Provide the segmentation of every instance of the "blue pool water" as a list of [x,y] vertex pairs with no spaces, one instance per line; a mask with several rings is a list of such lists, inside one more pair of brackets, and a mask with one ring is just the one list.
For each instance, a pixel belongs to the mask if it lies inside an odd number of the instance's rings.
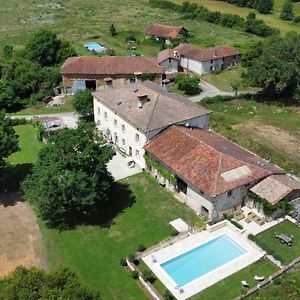
[[160,265],[176,283],[180,287],[227,263],[236,258],[246,253],[246,250],[241,247],[227,235],[225,234],[219,237],[197,247]]
[[92,51],[100,52],[104,52],[108,49],[103,46],[95,42],[89,42],[83,45],[89,50]]

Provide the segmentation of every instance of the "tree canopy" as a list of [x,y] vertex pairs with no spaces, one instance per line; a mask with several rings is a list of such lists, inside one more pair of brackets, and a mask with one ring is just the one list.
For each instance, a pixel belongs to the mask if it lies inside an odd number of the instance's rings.
[[0,167],[4,165],[4,159],[8,157],[11,154],[15,152],[19,149],[18,146],[18,137],[15,132],[13,128],[11,120],[4,115],[6,114],[2,111],[0,111]]
[[73,102],[73,105],[76,111],[84,118],[90,118],[93,114],[93,102],[92,91],[88,89],[85,89],[85,90],[78,92],[75,96],[75,98]]
[[183,91],[184,93],[188,95],[192,95],[199,94],[201,90],[199,86],[199,82],[200,82],[199,78],[193,75],[178,75],[175,80],[175,82],[177,85],[179,90]]
[[76,274],[65,268],[59,268],[49,273],[47,273],[34,267],[27,269],[23,267],[17,267],[15,271],[8,276],[0,280],[0,299],[11,300],[45,300],[54,299],[75,300],[79,300],[83,299],[88,300],[100,300],[100,294],[91,291],[81,284]]
[[286,0],[283,6],[280,16],[281,19],[284,20],[290,21],[293,20],[294,16],[294,8],[293,4],[290,0]]
[[267,95],[274,96],[284,96],[293,97],[295,100],[300,101],[300,39],[300,35],[295,33],[291,33],[283,37],[276,37],[268,38],[258,46],[256,50],[251,49],[251,55],[246,55],[247,61],[246,66],[247,68],[244,76],[251,85],[261,87]]
[[274,0],[256,0],[254,5],[257,10],[261,13],[264,14],[268,14],[272,13],[272,12],[274,5]]
[[112,155],[111,149],[104,146],[104,141],[95,129],[94,123],[89,123],[81,120],[77,129],[64,129],[57,132],[50,137],[46,146],[40,151],[38,159],[33,169],[32,174],[27,177],[22,186],[26,199],[35,205],[41,217],[44,219],[47,226],[63,228],[72,227],[78,223],[87,221],[103,208],[105,204],[109,202],[109,195],[113,181],[111,176],[106,169],[106,165]]

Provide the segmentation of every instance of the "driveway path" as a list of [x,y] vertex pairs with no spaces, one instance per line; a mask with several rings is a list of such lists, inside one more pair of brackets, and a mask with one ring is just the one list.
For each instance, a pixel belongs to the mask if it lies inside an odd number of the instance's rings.
[[49,114],[31,115],[15,116],[11,116],[11,118],[21,118],[30,119],[28,120],[38,117],[61,117],[65,125],[69,128],[75,128],[78,120],[78,115],[74,112],[67,112],[65,113],[59,113]]

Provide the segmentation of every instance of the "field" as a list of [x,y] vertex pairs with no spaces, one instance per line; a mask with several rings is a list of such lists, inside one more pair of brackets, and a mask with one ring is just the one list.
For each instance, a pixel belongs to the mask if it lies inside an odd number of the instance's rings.
[[[274,4],[274,9],[273,14],[269,14],[265,15],[260,13],[253,9],[245,8],[238,7],[222,1],[214,0],[192,0],[189,2],[194,2],[207,8],[212,11],[219,11],[223,13],[227,13],[234,14],[238,15],[242,17],[246,17],[250,12],[255,12],[258,19],[265,21],[267,25],[279,29],[282,34],[284,34],[290,31],[294,31],[300,33],[300,26],[298,23],[297,25],[292,22],[284,21],[279,18],[284,1],[285,0],[274,0],[275,6]],[[298,16],[300,15],[300,2],[294,3],[295,11],[295,15]],[[175,0],[174,2],[180,3],[184,2],[184,0]]]
[[[91,54],[84,48],[83,44],[88,41],[96,41],[104,44],[108,47],[115,49],[117,55],[130,55],[130,50],[126,41],[126,37],[135,36],[139,41],[137,47],[137,53],[155,56],[159,50],[160,45],[144,39],[143,32],[151,23],[161,23],[177,25],[183,25],[191,31],[194,35],[190,42],[200,46],[211,46],[217,44],[226,44],[238,46],[243,45],[253,39],[258,39],[256,36],[205,22],[199,22],[195,20],[182,20],[180,15],[175,12],[152,8],[148,4],[148,0],[143,0],[139,1],[133,0],[124,1],[118,0],[104,0],[100,1],[92,0],[83,2],[78,0],[69,0],[55,1],[47,3],[41,0],[28,0],[20,2],[15,0],[9,1],[0,0],[1,9],[0,14],[0,41],[2,45],[9,44],[13,45],[17,50],[21,49],[28,39],[31,33],[40,28],[50,28],[64,38],[72,42],[80,55]],[[110,24],[114,24],[119,33],[116,37],[112,37],[109,31]]]
[[[253,239],[261,248],[267,252],[272,255],[286,265],[296,258],[300,256],[300,227],[286,220],[279,224],[255,236]],[[283,244],[274,236],[277,234],[284,234],[288,236],[293,236],[294,240],[292,246],[290,247],[285,244]]]
[[120,266],[120,259],[125,257],[130,253],[136,252],[138,244],[143,244],[147,247],[155,244],[171,235],[172,231],[171,227],[168,223],[179,216],[189,224],[195,224],[197,217],[191,210],[179,202],[152,177],[146,173],[142,173],[122,180],[115,191],[114,197],[123,203],[127,203],[132,194],[123,191],[128,186],[133,194],[135,201],[116,216],[108,227],[86,226],[81,226],[74,230],[60,232],[56,230],[42,229],[43,235],[48,251],[49,260],[51,267],[62,263],[77,272],[82,281],[91,288],[99,290],[103,299],[147,299],[147,297],[125,268]]
[[235,142],[261,156],[266,159],[269,159],[283,168],[288,172],[300,176],[299,152],[300,144],[300,127],[299,108],[295,107],[285,107],[275,104],[257,102],[253,100],[230,100],[232,101],[209,103],[201,102],[201,104],[213,111],[210,123],[211,128]]

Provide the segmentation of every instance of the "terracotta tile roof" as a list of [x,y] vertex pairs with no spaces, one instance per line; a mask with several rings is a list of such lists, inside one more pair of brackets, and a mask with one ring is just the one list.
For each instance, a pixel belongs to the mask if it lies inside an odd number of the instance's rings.
[[223,58],[236,55],[240,55],[240,52],[234,48],[227,46],[218,46],[210,48],[201,49],[191,45],[183,43],[176,47],[175,50],[176,50],[182,55],[189,58],[199,61],[208,61],[220,58]]
[[274,173],[284,173],[277,166],[273,165],[212,131],[200,129],[192,129],[182,126],[171,126],[153,139],[144,147],[148,152],[183,179],[207,194],[211,197],[213,197],[243,185],[256,182]]
[[251,191],[255,193],[259,196],[265,199],[273,205],[274,205],[283,199],[294,190],[300,190],[300,181],[297,180],[287,175],[271,175],[253,187]]
[[[99,91],[94,93],[95,99],[99,101],[109,108],[112,111],[116,113],[135,127],[144,132],[148,132],[157,129],[166,127],[172,124],[187,120],[210,113],[210,111],[186,99],[175,94],[164,91],[161,86],[150,81],[145,81],[147,82],[129,84],[119,88],[113,88]],[[138,108],[138,96],[143,94],[147,95],[148,101],[144,104],[142,108]]]
[[187,32],[187,30],[183,27],[174,26],[159,24],[154,24],[145,30],[145,35],[149,35],[154,36],[165,38],[174,38],[178,35],[183,31]]
[[178,60],[180,60],[179,53],[175,50],[168,48],[160,52],[159,53],[157,57],[157,61],[159,65],[162,61],[163,61],[170,58]]
[[154,58],[138,57],[102,56],[104,57],[86,56],[80,56],[78,57],[72,57],[67,59],[61,68],[61,74],[101,74],[105,75],[114,74],[133,74],[136,72],[141,72],[143,73],[148,72],[158,74],[164,74],[164,69],[160,66],[159,66]]

